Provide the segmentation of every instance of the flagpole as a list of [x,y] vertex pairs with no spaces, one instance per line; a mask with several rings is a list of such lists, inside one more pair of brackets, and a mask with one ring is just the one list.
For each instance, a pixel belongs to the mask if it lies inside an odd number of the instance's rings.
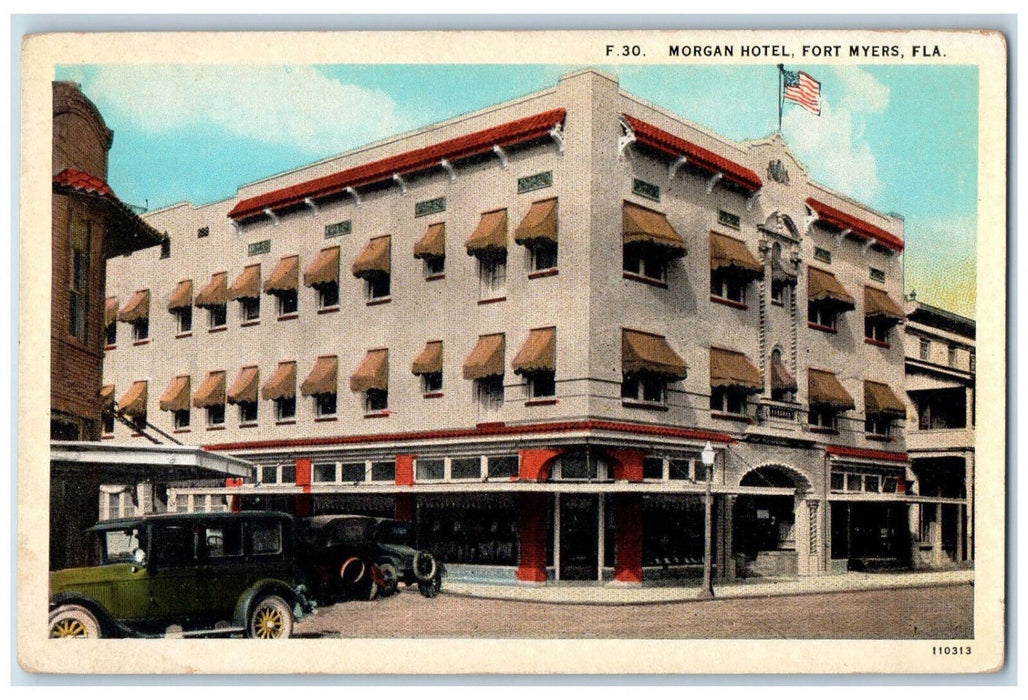
[[778,64],[778,123],[778,133],[781,134],[782,124],[783,102],[783,84],[782,84],[784,72],[784,64]]

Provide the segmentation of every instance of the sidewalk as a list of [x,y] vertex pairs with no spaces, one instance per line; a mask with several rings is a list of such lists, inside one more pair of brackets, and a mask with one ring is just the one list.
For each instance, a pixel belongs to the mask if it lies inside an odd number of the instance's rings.
[[[609,582],[593,584],[588,583],[533,585],[511,585],[445,581],[442,593],[450,595],[526,602],[547,603],[606,605],[627,605],[686,602],[700,600],[701,588],[691,581],[676,587],[663,581],[634,586]],[[962,585],[973,585],[974,577],[973,569],[934,572],[880,573],[851,573],[801,578],[752,579],[714,586],[715,599],[763,597],[855,591]]]

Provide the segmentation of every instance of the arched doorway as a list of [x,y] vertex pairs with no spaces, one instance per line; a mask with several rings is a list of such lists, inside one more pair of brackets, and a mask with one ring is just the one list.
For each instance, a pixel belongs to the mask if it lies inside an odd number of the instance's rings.
[[765,465],[749,471],[740,482],[740,487],[780,488],[793,490],[793,495],[742,494],[737,498],[733,511],[732,547],[738,573],[743,576],[770,576],[793,575],[800,573],[797,540],[797,511],[802,495],[810,490],[810,483],[798,472],[783,465]]

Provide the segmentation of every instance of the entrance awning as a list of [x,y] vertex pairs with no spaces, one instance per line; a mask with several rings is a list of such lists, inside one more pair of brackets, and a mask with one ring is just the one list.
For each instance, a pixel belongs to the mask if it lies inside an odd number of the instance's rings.
[[109,326],[117,320],[119,309],[119,304],[117,296],[107,297],[105,304],[104,328]]
[[352,272],[355,277],[366,279],[390,274],[391,236],[383,236],[369,240],[352,265]]
[[422,375],[441,374],[443,369],[443,345],[442,341],[429,341],[419,354],[413,361],[411,371],[415,375]]
[[477,380],[492,376],[499,376],[504,374],[505,334],[480,335],[478,342],[466,359],[463,368],[463,375],[466,380]]
[[906,416],[906,406],[887,384],[864,380],[865,415],[888,415],[902,417]]
[[680,257],[686,255],[686,245],[684,240],[671,225],[668,221],[665,214],[628,202],[623,202],[623,245],[642,244],[647,244],[658,247],[667,257],[672,258]]
[[687,364],[670,346],[664,337],[636,330],[622,329],[622,371],[624,375],[647,373],[664,377],[670,381],[683,380],[687,375]]
[[710,267],[712,271],[723,270],[748,278],[758,278],[763,277],[764,267],[749,250],[743,241],[711,231],[710,236]]
[[298,255],[282,257],[274,269],[270,277],[264,283],[263,292],[272,294],[296,291],[298,287],[299,263]]
[[554,327],[531,330],[527,339],[513,360],[512,367],[517,374],[529,374],[539,372],[555,372],[556,332]]
[[338,359],[336,355],[318,357],[311,371],[301,385],[301,393],[305,396],[337,393],[337,375]]
[[388,391],[388,349],[383,349],[370,350],[350,378],[350,389],[354,392],[365,392],[371,390]]
[[193,401],[193,405],[198,408],[203,408],[215,406],[224,405],[226,401],[226,371],[211,371],[206,377],[196,392]]
[[202,308],[206,308],[226,305],[228,300],[228,295],[227,272],[219,272],[212,275],[211,279],[197,295],[194,302],[195,306]]
[[193,300],[193,281],[190,279],[179,281],[170,298],[167,306],[168,310],[173,310],[191,307]]
[[749,392],[758,392],[763,390],[763,381],[759,371],[744,353],[713,347],[710,350],[710,381],[712,389],[732,389]]
[[260,294],[260,286],[261,266],[259,263],[245,267],[229,288],[228,293],[228,299],[233,301],[243,298],[259,298]]
[[264,400],[290,399],[295,397],[296,373],[296,362],[292,361],[280,362],[273,376],[262,388],[261,395]]
[[310,265],[304,270],[304,286],[313,287],[338,283],[339,277],[340,246],[334,246],[321,250]]
[[478,225],[472,234],[465,243],[467,253],[481,258],[486,257],[498,257],[506,254],[507,248],[507,240],[508,220],[507,209],[501,209],[482,214]]
[[256,403],[258,399],[259,371],[257,366],[250,366],[241,368],[227,394],[227,402],[231,404],[248,403]]
[[816,302],[829,303],[840,309],[851,310],[856,308],[855,300],[838,281],[832,273],[813,267],[808,267],[808,300]]
[[793,392],[797,391],[798,387],[795,377],[792,375],[781,361],[777,359],[772,359],[771,364],[771,385],[772,390],[777,391]]
[[142,418],[146,416],[147,393],[148,381],[135,381],[124,395],[120,399],[118,404],[122,413],[127,416]]
[[808,369],[808,404],[813,405],[819,405],[842,411],[855,409],[854,399],[841,384],[834,373],[821,370]]
[[137,290],[118,314],[118,320],[127,323],[133,323],[148,320],[149,312],[150,293],[149,289]]
[[445,257],[445,223],[436,223],[428,226],[427,230],[420,240],[414,245],[414,257],[420,259]]
[[878,317],[895,323],[902,322],[904,315],[898,304],[883,290],[868,286],[864,287],[864,303],[865,315],[871,317]]
[[557,244],[558,236],[558,202],[557,197],[532,203],[528,212],[519,224],[515,231],[514,239],[517,244],[530,246],[536,244]]
[[189,409],[190,401],[189,397],[191,381],[189,375],[184,375],[173,378],[159,400],[159,406],[162,411],[181,411]]

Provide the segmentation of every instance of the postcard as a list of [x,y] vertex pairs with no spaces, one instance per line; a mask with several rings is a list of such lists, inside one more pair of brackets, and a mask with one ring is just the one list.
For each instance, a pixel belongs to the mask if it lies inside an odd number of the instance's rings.
[[18,660],[31,673],[370,673],[957,673],[998,671],[1004,664],[1005,539],[1007,50],[1002,34],[984,31],[665,31],[320,32],[39,34],[24,42],[21,95]]

